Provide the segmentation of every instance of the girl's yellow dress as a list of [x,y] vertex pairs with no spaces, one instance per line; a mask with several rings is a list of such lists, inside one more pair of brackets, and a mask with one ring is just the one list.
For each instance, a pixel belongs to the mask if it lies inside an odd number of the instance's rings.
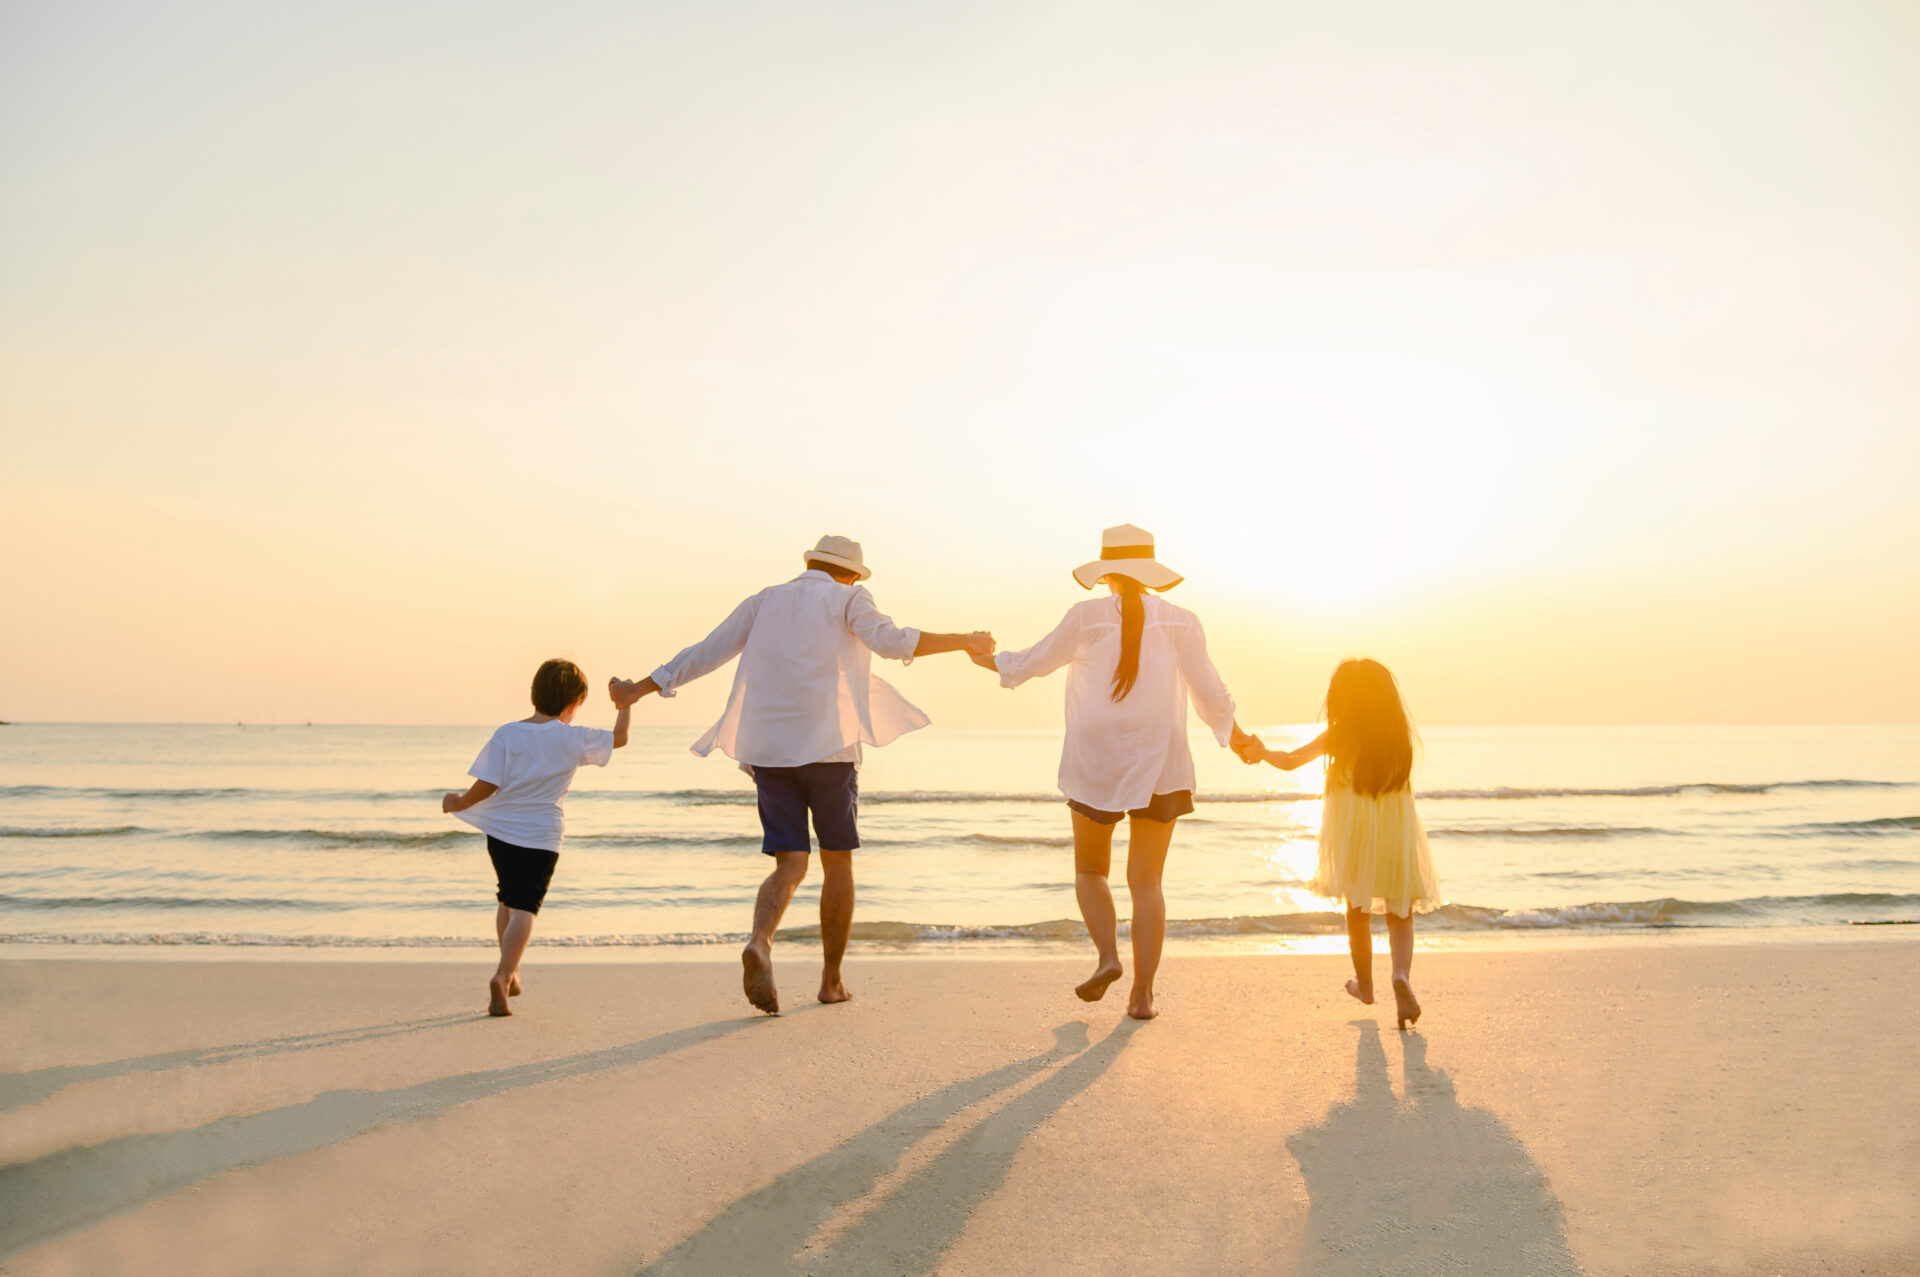
[[1352,908],[1404,916],[1417,906],[1431,908],[1441,902],[1427,838],[1416,809],[1410,785],[1380,796],[1357,794],[1352,788],[1348,771],[1335,767],[1327,772],[1319,841],[1318,868],[1311,886],[1315,894],[1343,900]]

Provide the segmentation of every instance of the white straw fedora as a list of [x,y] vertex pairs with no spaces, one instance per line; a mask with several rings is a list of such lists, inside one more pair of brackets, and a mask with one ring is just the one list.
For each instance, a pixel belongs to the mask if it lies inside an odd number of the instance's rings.
[[813,549],[803,554],[803,562],[820,561],[832,564],[854,573],[859,580],[869,579],[871,572],[864,564],[862,547],[859,543],[843,536],[826,535],[821,538]]
[[1074,569],[1073,574],[1077,582],[1089,590],[1109,575],[1124,575],[1139,581],[1148,588],[1162,592],[1180,583],[1184,578],[1156,560],[1152,534],[1134,525],[1127,524],[1105,529],[1100,558]]

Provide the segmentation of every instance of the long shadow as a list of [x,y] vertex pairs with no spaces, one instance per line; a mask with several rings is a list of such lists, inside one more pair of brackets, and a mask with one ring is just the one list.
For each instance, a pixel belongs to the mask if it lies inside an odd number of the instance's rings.
[[1387,1273],[1456,1271],[1484,1277],[1576,1277],[1581,1271],[1567,1245],[1560,1206],[1524,1146],[1493,1113],[1460,1105],[1450,1078],[1426,1065],[1426,1039],[1416,1032],[1402,1035],[1406,1099],[1395,1097],[1377,1024],[1360,1024],[1354,1099],[1331,1110],[1324,1122],[1288,1138],[1311,1198],[1300,1273],[1305,1277],[1341,1277]]
[[0,1114],[38,1103],[68,1086],[139,1072],[156,1072],[350,1044],[412,1033],[482,1018],[478,1013],[458,1013],[430,1018],[291,1036],[219,1047],[199,1048],[78,1066],[55,1066],[29,1071],[0,1074]]
[[306,1102],[250,1115],[224,1117],[201,1127],[165,1133],[132,1135],[60,1151],[29,1161],[0,1167],[0,1258],[68,1231],[97,1223],[152,1199],[229,1171],[324,1148],[393,1121],[416,1121],[489,1096],[643,1062],[731,1034],[763,1019],[728,1019],[669,1032],[631,1043],[554,1059],[448,1077],[385,1091],[346,1089],[323,1093]]
[[[898,1109],[835,1148],[782,1175],[769,1186],[735,1201],[721,1215],[642,1271],[640,1277],[721,1273],[784,1274],[852,1272],[917,1273],[928,1271],[960,1233],[970,1212],[1000,1187],[1025,1136],[1108,1068],[1140,1022],[1126,1021],[1093,1048],[1086,1047],[1086,1025],[1076,1022],[1055,1027],[1053,1048],[979,1076],[957,1082]],[[837,1209],[866,1196],[911,1147],[967,1109],[1066,1059],[1071,1063],[975,1126],[821,1253],[803,1254],[809,1240]]]

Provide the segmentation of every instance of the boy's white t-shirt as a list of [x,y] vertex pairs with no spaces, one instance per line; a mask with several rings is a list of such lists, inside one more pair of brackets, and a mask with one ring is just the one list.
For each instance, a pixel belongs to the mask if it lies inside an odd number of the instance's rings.
[[564,829],[563,800],[580,764],[608,765],[613,747],[612,731],[575,726],[553,719],[542,722],[515,721],[498,728],[474,761],[467,774],[497,787],[497,793],[454,815],[488,835],[519,847],[559,852]]

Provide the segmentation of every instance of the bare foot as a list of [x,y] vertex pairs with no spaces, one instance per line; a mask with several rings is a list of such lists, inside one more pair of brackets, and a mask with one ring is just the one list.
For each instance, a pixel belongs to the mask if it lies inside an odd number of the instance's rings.
[[1345,983],[1345,988],[1348,994],[1364,1004],[1371,1005],[1375,1002],[1373,989],[1370,981],[1363,985],[1356,979],[1350,979]]
[[1120,965],[1116,962],[1109,965],[1103,965],[1087,980],[1076,986],[1075,992],[1080,999],[1087,1002],[1101,1001],[1110,986],[1120,978],[1123,973]]
[[763,948],[751,943],[742,950],[743,974],[743,990],[749,1002],[756,1008],[768,1014],[779,1014],[778,993],[774,984],[770,954]]
[[830,981],[824,979],[818,994],[818,1001],[824,1004],[835,1004],[851,1000],[853,995],[847,990],[843,982],[837,978]]
[[1409,978],[1403,977],[1395,977],[1392,982],[1396,1005],[1397,1028],[1405,1029],[1409,1023],[1417,1023],[1421,1013],[1421,1008],[1411,989]]
[[1129,1017],[1138,1020],[1150,1020],[1156,1017],[1158,1013],[1154,1006],[1150,995],[1143,999],[1137,994],[1130,998],[1127,1013]]
[[506,1017],[513,1014],[508,1003],[508,986],[497,977],[489,979],[489,1016]]
[[508,987],[507,991],[510,998],[520,996],[522,992],[522,987],[517,972],[509,977]]

